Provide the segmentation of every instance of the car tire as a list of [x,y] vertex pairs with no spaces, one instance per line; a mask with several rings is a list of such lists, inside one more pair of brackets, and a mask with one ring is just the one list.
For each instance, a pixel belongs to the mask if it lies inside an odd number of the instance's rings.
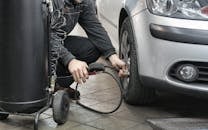
[[121,26],[119,41],[120,39],[119,54],[120,58],[124,59],[125,63],[126,62],[129,69],[130,74],[128,78],[121,78],[121,82],[123,86],[124,94],[124,99],[126,103],[133,105],[143,105],[151,103],[154,99],[156,94],[155,95],[155,90],[152,88],[148,88],[148,87],[143,85],[140,79],[138,68],[137,51],[136,53],[135,41],[131,24],[129,17],[126,17]]

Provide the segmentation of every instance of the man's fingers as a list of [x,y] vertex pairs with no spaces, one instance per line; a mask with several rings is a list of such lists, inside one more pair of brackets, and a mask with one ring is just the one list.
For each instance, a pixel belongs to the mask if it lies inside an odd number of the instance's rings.
[[76,59],[73,59],[73,60],[69,62],[68,67],[69,72],[71,73],[75,81],[75,82],[80,83],[81,83],[85,82],[88,77],[88,73],[87,69],[88,67],[87,63]]
[[121,71],[120,69],[118,75],[120,77],[122,77],[123,73],[122,69]]
[[112,65],[116,70],[120,70],[120,66],[117,64],[112,64]]
[[90,78],[89,77],[88,72],[86,68],[83,69],[83,74],[86,79]]
[[85,62],[85,68],[88,69],[89,67]]
[[82,70],[80,70],[82,69],[78,70],[79,76],[79,78],[84,78],[84,75]]
[[120,70],[118,75],[120,76],[118,77],[123,77],[123,78],[127,76],[125,72],[126,71]]
[[75,82],[78,82],[77,79],[75,72],[73,73],[72,74],[73,78]]
[[77,81],[76,79],[76,81],[77,83],[81,83],[79,72],[78,69],[75,73]]
[[82,80],[85,84],[86,80],[87,79],[89,78],[87,69],[88,67],[88,66],[85,62],[81,69]]
[[80,83],[84,83],[83,82],[85,83],[87,81],[85,80],[89,78],[89,77],[87,69],[88,66],[86,66],[88,65],[84,66],[78,70],[79,75],[78,79],[79,77]]
[[86,68],[81,68],[83,69],[79,69],[72,74],[75,81],[75,82],[79,83],[83,83],[84,82],[85,84],[87,78],[88,80],[89,77],[88,72]]
[[79,70],[79,74],[81,82],[81,83],[85,82],[84,83],[86,82],[86,78],[84,74],[83,70]]
[[122,69],[124,74],[127,75],[128,71],[128,68],[126,64]]
[[124,78],[129,76],[128,73],[124,72],[126,71],[120,70],[118,75],[120,76],[118,77],[123,77]]
[[125,63],[122,67],[122,70],[127,70],[127,65]]

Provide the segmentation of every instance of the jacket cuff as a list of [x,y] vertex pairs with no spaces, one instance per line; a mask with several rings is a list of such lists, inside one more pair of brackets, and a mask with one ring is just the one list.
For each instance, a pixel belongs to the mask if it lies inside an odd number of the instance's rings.
[[65,56],[62,60],[64,65],[67,66],[69,65],[67,64],[69,64],[71,60],[75,59],[75,56],[71,55],[69,55]]
[[102,55],[106,58],[104,59],[106,59],[110,57],[111,55],[116,54],[116,53],[115,49],[112,49],[107,51]]

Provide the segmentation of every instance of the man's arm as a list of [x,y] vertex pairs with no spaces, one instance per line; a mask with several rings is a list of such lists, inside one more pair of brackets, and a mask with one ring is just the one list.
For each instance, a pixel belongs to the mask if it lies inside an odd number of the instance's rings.
[[[53,57],[56,59],[50,59],[50,63],[53,64],[57,64],[53,61],[58,59],[56,58],[60,58],[60,59],[64,65],[68,68],[69,71],[72,75],[75,81],[79,83],[85,82],[88,77],[88,73],[87,70],[88,66],[85,62],[77,60],[76,60],[74,55],[70,52],[62,45],[61,41],[56,38],[58,38],[55,32],[50,34],[51,36],[50,42],[51,48],[51,52],[52,54],[50,58],[54,58]],[[52,71],[54,71],[53,69]]]
[[80,14],[79,20],[79,24],[80,24],[87,34],[87,35],[90,40],[97,48],[102,54],[105,58],[109,57],[111,55],[116,53],[114,48],[108,35],[104,28],[103,28],[96,15],[95,8],[91,0],[85,0],[82,2],[83,6],[82,11]]
[[127,69],[125,62],[124,62],[120,59],[119,58],[115,51],[115,48],[114,48],[110,39],[107,33],[104,28],[103,28],[96,15],[96,13],[94,5],[91,0],[84,0],[83,2],[84,6],[83,6],[81,14],[80,13],[79,23],[85,31],[87,33],[88,37],[90,40],[97,48],[102,54],[104,57],[109,59],[111,63],[115,68],[119,70],[119,77],[126,76],[125,71],[126,73]]
[[68,66],[69,62],[73,59],[75,59],[75,56],[70,52],[62,45],[62,41],[58,40],[57,41],[58,37],[57,34],[52,32],[50,34],[51,40],[50,38],[51,53],[52,51],[53,55],[56,55],[58,59],[59,57],[60,59],[65,66]]
[[[53,0],[54,9],[55,11],[52,16],[51,19],[51,27],[50,38],[51,54],[52,52],[51,58],[55,58],[54,59],[50,59],[51,64],[56,64],[53,66],[56,66],[57,59],[60,59],[64,65],[68,68],[69,71],[72,75],[75,81],[79,83],[85,82],[88,77],[88,73],[87,70],[88,66],[85,62],[77,60],[73,54],[66,48],[64,46],[62,43],[65,41],[63,41],[65,38],[65,33],[64,27],[67,26],[65,22],[63,22],[67,19],[63,16],[65,15],[58,15],[63,8],[65,3],[65,1],[63,0]],[[71,22],[70,20],[69,22]]]

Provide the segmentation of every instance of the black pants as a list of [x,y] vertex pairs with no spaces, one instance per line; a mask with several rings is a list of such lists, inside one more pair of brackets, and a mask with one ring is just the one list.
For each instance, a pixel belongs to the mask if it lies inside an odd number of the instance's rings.
[[[87,64],[89,64],[96,61],[100,56],[100,52],[98,50],[89,39],[82,37],[74,36],[70,36],[63,42],[65,43],[64,45],[76,58],[76,59],[87,62]],[[71,75],[68,70],[66,65],[65,67],[61,62],[59,62],[57,68],[57,75],[58,77],[62,77]],[[70,78],[58,78],[57,81],[58,84],[63,87],[69,87],[74,81],[72,77]]]

